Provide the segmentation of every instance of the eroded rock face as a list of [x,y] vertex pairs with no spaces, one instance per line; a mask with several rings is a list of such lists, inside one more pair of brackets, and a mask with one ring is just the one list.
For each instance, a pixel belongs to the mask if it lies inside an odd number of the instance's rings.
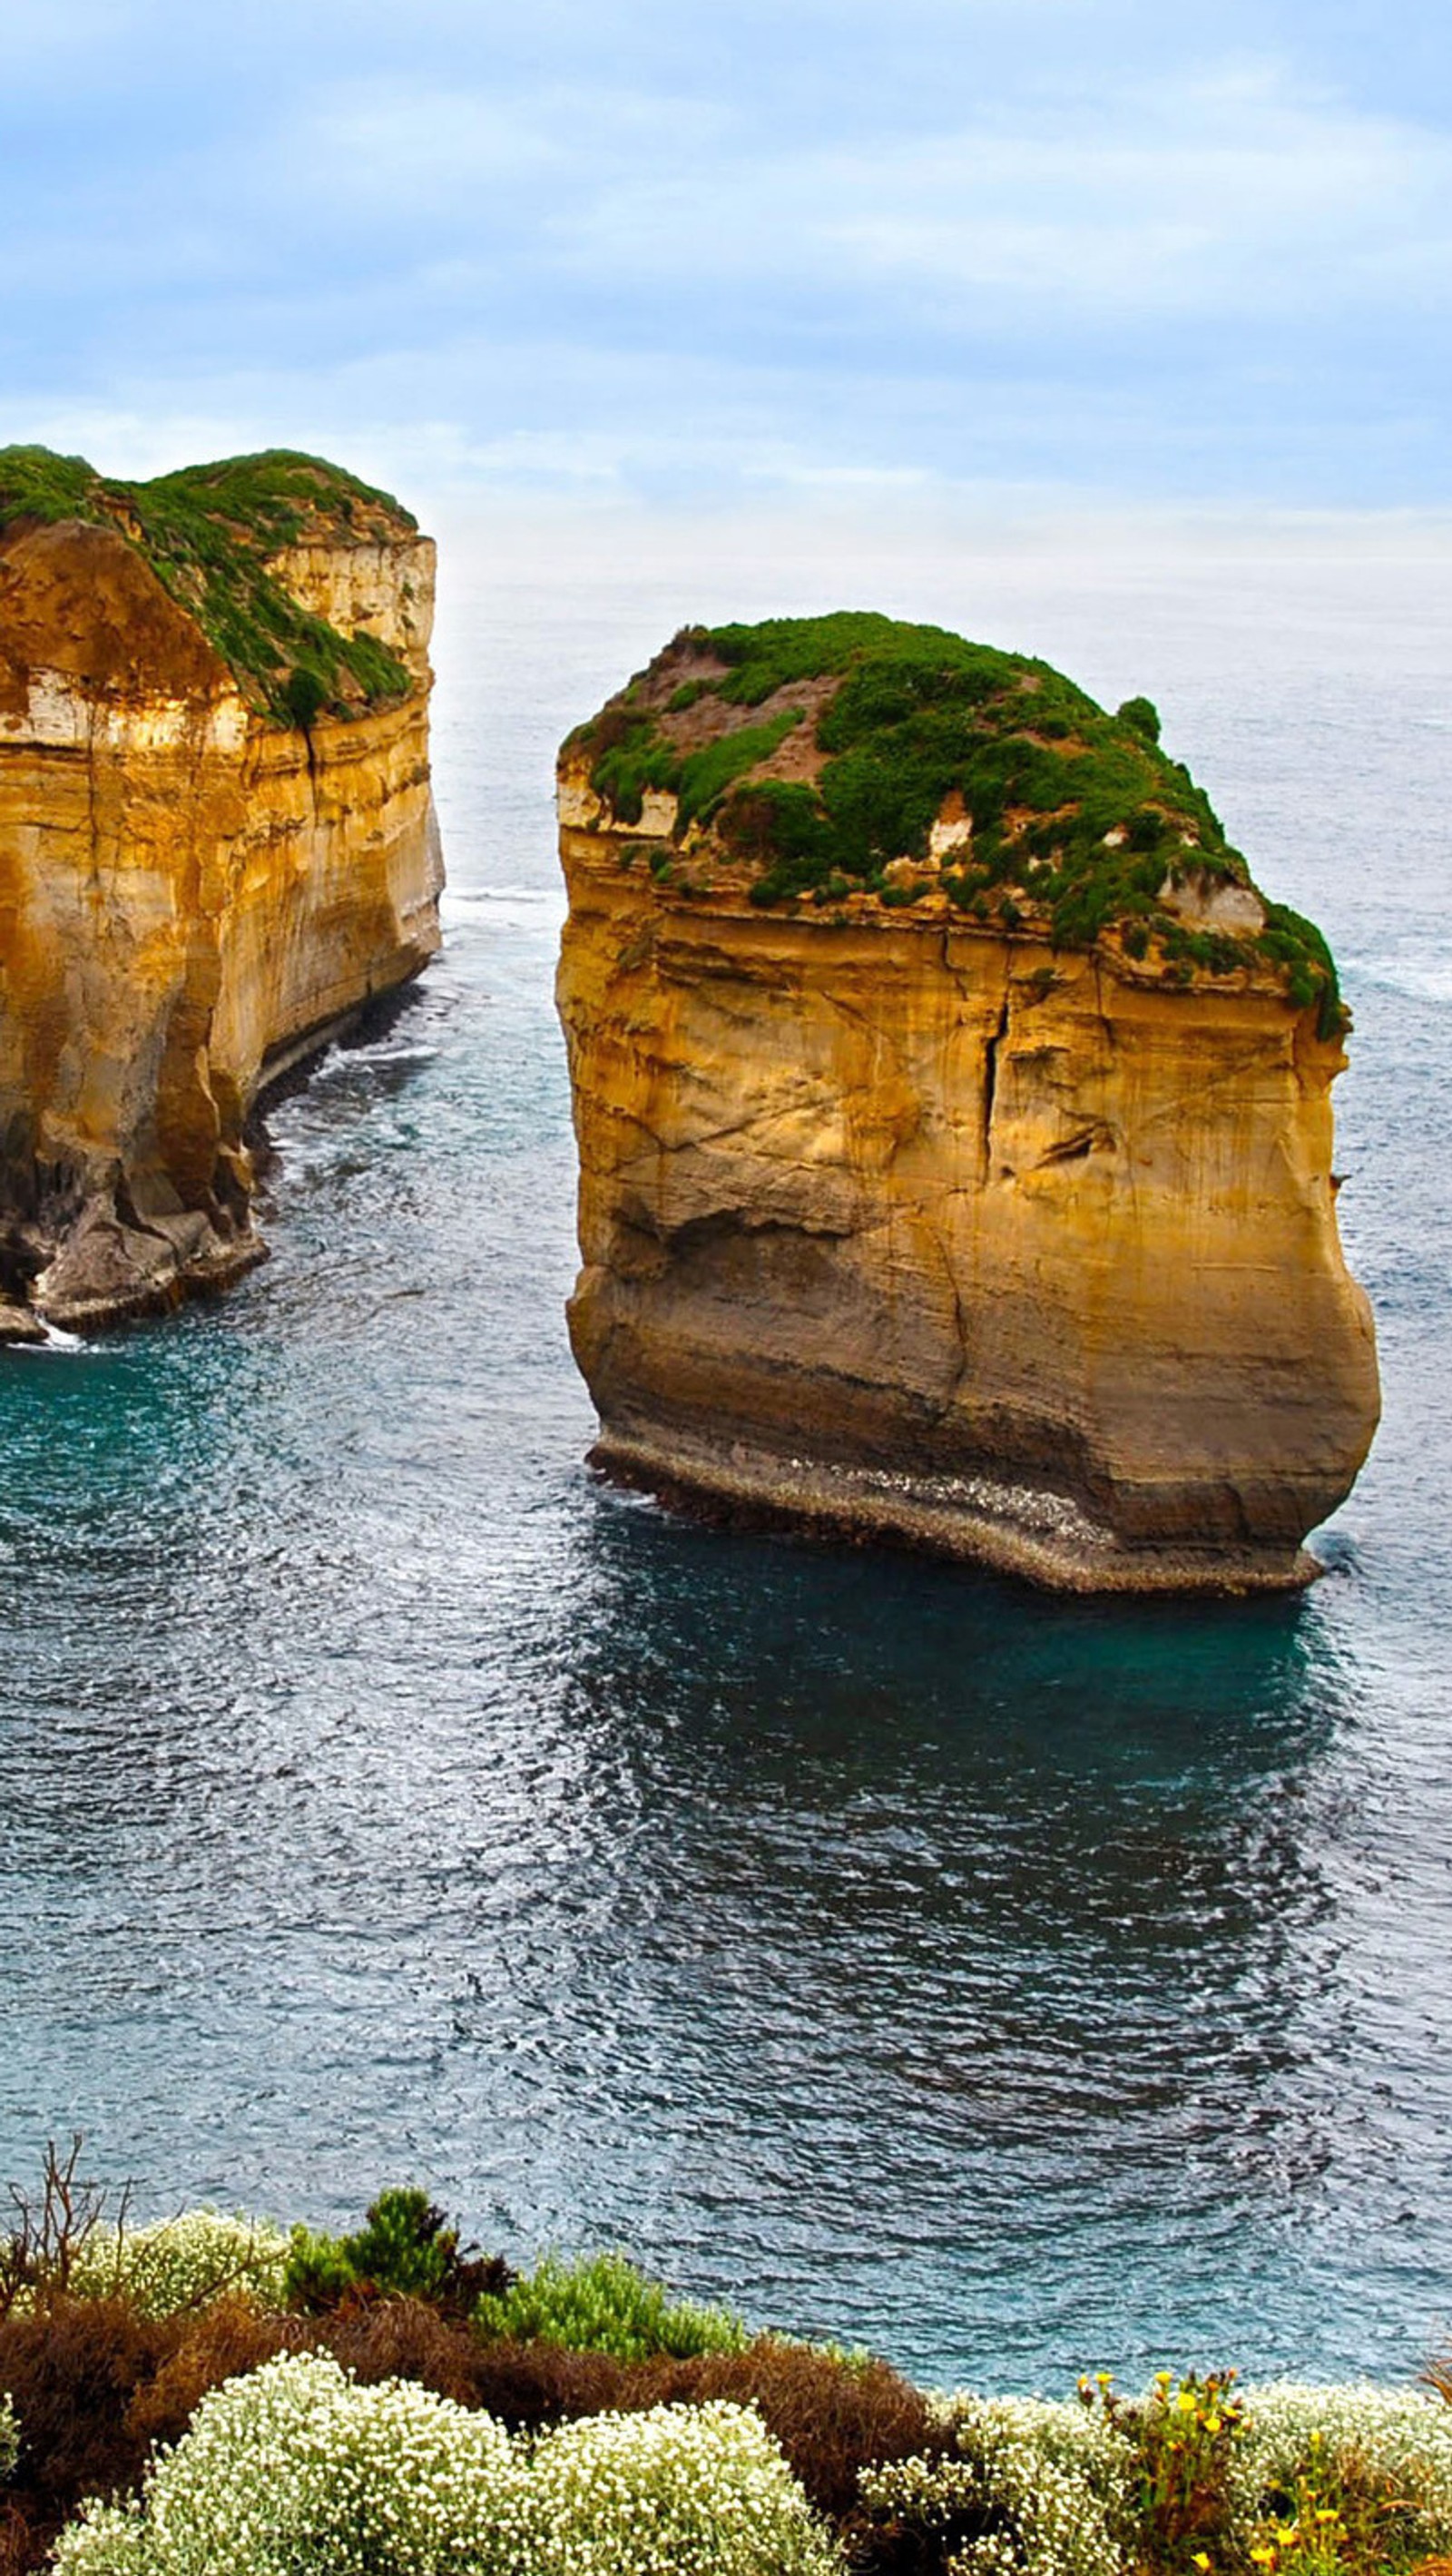
[[427,645],[432,606],[433,547],[406,523],[392,546],[373,515],[355,567],[346,531],[276,560],[276,579],[306,606],[351,617],[395,653],[411,684],[387,703],[315,715],[307,730],[265,711],[119,525],[15,523],[0,534],[0,1301],[68,1325],[167,1303],[184,1288],[224,1280],[259,1257],[245,1121],[266,1081],[371,999],[416,973],[437,947],[441,861],[429,786]]
[[752,903],[750,878],[712,822],[673,845],[661,810],[624,825],[590,783],[590,745],[572,744],[561,759],[561,844],[570,900],[558,980],[579,1141],[581,1272],[569,1315],[574,1349],[600,1415],[599,1463],[658,1490],[913,1541],[1074,1589],[1288,1589],[1316,1570],[1300,1542],[1344,1497],[1367,1450],[1379,1407],[1371,1315],[1339,1249],[1329,1086],[1345,1061],[1341,1040],[1254,963],[1185,984],[1105,937],[1081,952],[1054,947],[1041,929],[975,922],[931,884],[908,906],[864,888],[825,908]]

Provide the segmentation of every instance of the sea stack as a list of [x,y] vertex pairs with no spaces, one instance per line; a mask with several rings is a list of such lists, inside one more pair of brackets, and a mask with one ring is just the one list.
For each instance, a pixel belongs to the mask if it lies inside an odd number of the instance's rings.
[[190,1288],[219,1284],[260,1257],[246,1124],[264,1089],[382,994],[416,974],[438,945],[439,844],[430,791],[428,717],[435,548],[396,501],[320,460],[278,451],[128,484],[104,481],[82,459],[0,449],[0,1340],[37,1330],[37,1318],[82,1325],[167,1304]]
[[580,1159],[581,1272],[569,1312],[573,1347],[601,1419],[595,1462],[621,1480],[726,1511],[908,1541],[1074,1591],[1292,1590],[1318,1570],[1302,1541],[1348,1494],[1379,1415],[1373,1322],[1337,1238],[1330,1096],[1348,1024],[1327,945],[1312,925],[1258,892],[1200,788],[1160,749],[1154,706],[1138,698],[1111,716],[1046,664],[874,615],[684,631],[561,750],[558,809],[569,906],[558,977]]

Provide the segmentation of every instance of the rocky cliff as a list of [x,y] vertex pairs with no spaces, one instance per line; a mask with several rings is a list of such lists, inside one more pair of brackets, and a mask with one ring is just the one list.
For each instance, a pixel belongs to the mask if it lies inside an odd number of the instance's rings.
[[418,972],[438,944],[439,847],[429,785],[428,708],[434,548],[396,503],[321,462],[278,452],[128,486],[103,483],[82,460],[0,450],[0,1307],[0,1334],[139,1311],[232,1275],[258,1258],[247,1120],[265,1086],[373,998]]
[[1075,1589],[1289,1589],[1316,1569],[1300,1542],[1344,1497],[1368,1448],[1379,1406],[1371,1316],[1338,1245],[1330,1099],[1346,1029],[1329,952],[1312,926],[1262,897],[1189,774],[1164,756],[1148,701],[1109,716],[1046,666],[875,618],[842,618],[685,633],[562,750],[558,793],[569,911],[558,978],[580,1155],[581,1273],[569,1314],[574,1348],[601,1417],[597,1462],[624,1479],[720,1506],[898,1537]]

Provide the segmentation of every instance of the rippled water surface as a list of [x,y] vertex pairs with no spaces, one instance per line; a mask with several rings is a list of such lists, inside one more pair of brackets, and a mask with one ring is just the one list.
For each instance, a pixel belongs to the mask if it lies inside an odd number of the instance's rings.
[[[439,646],[438,785],[452,875],[447,952],[385,1035],[329,1059],[276,1116],[270,1263],[227,1300],[83,1349],[0,1361],[0,1825],[4,1843],[0,2173],[27,2175],[45,2136],[75,2128],[150,2211],[200,2198],[341,2219],[385,2179],[422,2178],[492,2245],[622,2241],[692,2290],[732,2297],[759,2319],[871,2341],[927,2376],[1057,2389],[1079,2366],[1236,2358],[1256,2370],[1409,2370],[1452,2319],[1452,1627],[1448,1527],[1452,928],[1447,909],[1452,652],[1432,570],[1415,562],[1129,565],[992,558],[871,568],[756,559],[662,568],[597,550],[566,576],[458,543]],[[580,1464],[593,1427],[561,1323],[572,1266],[572,1142],[550,987],[558,925],[548,773],[556,737],[684,618],[857,596],[1050,653],[1110,700],[1147,686],[1265,880],[1331,931],[1358,1021],[1339,1106],[1344,1230],[1379,1315],[1388,1415],[1363,1483],[1323,1542],[1332,1573],[1299,1605],[1069,1606],[960,1570],[699,1530],[596,1487]]]

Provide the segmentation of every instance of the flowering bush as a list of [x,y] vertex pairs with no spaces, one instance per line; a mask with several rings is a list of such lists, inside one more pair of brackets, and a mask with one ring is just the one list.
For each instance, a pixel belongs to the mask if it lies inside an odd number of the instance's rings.
[[1244,2431],[1245,2401],[1235,2393],[1235,2370],[1183,2377],[1162,2369],[1142,2397],[1126,2398],[1115,2392],[1111,2374],[1103,2372],[1079,2382],[1080,2405],[1125,2437],[1133,2452],[1140,2555],[1153,2565],[1189,2565],[1203,2571],[1226,2541],[1230,2512],[1227,2490],[1228,2457]]
[[1245,2428],[1228,2464],[1227,2483],[1236,2537],[1255,2568],[1284,2576],[1318,2576],[1323,2567],[1395,2569],[1452,2549],[1452,2407],[1430,2393],[1357,2384],[1325,2387],[1275,2381],[1245,2391]]
[[19,2430],[12,2403],[7,2396],[0,2394],[0,2482],[8,2479],[15,2469],[19,2453]]
[[134,2505],[89,2505],[61,2537],[54,2554],[57,2576],[292,2576],[441,2576],[445,2568],[479,2576],[500,2576],[516,2565],[522,2476],[508,2436],[490,2417],[460,2408],[405,2380],[359,2388],[330,2356],[294,2353],[226,2383],[203,2399],[183,2440],[158,2456]]
[[533,2540],[518,2576],[679,2576],[842,2576],[843,2555],[815,2517],[780,2452],[754,2411],[723,2402],[659,2407],[638,2415],[596,2415],[544,2436],[534,2450],[530,2523]]
[[1133,2517],[1136,2459],[1131,2445],[1112,2423],[1074,2407],[1035,2400],[982,2401],[965,2397],[950,2401],[956,2455],[942,2460],[915,2459],[861,2472],[862,2500],[879,2521],[938,2536],[951,2576],[1120,2576]]
[[128,2296],[144,2316],[159,2317],[202,2305],[226,2292],[246,2294],[267,2305],[282,2305],[290,2240],[265,2222],[202,2208],[146,2228],[98,2227],[89,2234],[73,2258],[68,2287],[78,2297]]
[[510,2437],[494,2420],[399,2379],[361,2387],[329,2356],[292,2353],[210,2393],[175,2449],[160,2453],[133,2505],[89,2504],[56,2544],[55,2576],[698,2576],[843,2576],[843,2562],[757,2417],[735,2406],[663,2407],[634,2417],[596,2416],[530,2443]]

